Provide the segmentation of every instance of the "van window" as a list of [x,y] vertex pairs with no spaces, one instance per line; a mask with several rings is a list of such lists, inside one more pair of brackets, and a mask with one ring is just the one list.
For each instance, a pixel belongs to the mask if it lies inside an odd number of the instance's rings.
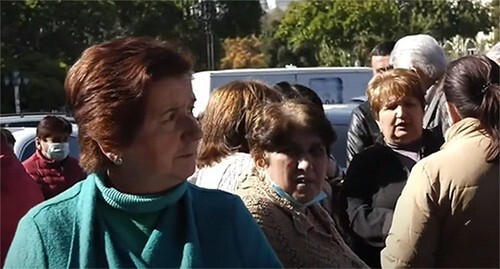
[[9,122],[0,124],[1,127],[37,127],[39,123],[39,121],[20,121],[18,122]]
[[315,91],[321,99],[324,104],[336,104],[343,103],[343,82],[341,78],[337,77],[330,77],[326,78],[313,78],[309,79],[309,87]]

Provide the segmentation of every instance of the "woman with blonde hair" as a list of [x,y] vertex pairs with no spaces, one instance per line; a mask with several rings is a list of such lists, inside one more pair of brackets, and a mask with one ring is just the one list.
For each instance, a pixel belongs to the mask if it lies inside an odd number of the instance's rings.
[[215,90],[211,95],[206,109],[200,122],[203,135],[198,151],[197,164],[198,170],[189,180],[202,188],[219,189],[233,193],[242,179],[251,172],[253,165],[249,153],[249,148],[246,136],[247,136],[259,107],[265,104],[282,100],[282,95],[271,87],[262,82],[256,81],[233,81]]
[[444,76],[442,85],[447,100],[447,104],[452,125],[446,134],[446,142],[440,151],[420,161],[413,169],[407,183],[396,205],[393,223],[386,241],[387,246],[382,252],[382,266],[386,268],[412,267],[417,268],[445,267],[452,268],[499,268],[499,180],[499,123],[500,107],[499,66],[492,60],[482,55],[464,57],[450,63]]
[[393,69],[377,75],[369,82],[367,93],[369,102],[381,131],[380,135],[373,146],[366,148],[354,157],[347,171],[341,191],[341,201],[346,204],[340,205],[345,209],[344,222],[349,228],[353,237],[353,249],[370,267],[380,267],[380,252],[384,246],[384,242],[391,224],[394,208],[412,168],[420,159],[437,151],[442,143],[442,137],[422,128],[425,103],[423,85],[417,73],[404,69]]

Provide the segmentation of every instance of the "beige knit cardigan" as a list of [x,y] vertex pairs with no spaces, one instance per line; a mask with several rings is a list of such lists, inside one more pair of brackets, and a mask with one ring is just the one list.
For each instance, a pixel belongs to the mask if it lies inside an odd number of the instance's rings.
[[[252,174],[238,188],[237,193],[242,199],[256,221],[260,225],[285,268],[367,268],[366,264],[351,250],[340,236],[330,215],[331,209],[330,199],[325,199],[321,205],[317,204],[304,209],[294,208],[291,203],[277,195],[270,186],[270,182]],[[324,184],[327,193],[332,194],[328,184]]]

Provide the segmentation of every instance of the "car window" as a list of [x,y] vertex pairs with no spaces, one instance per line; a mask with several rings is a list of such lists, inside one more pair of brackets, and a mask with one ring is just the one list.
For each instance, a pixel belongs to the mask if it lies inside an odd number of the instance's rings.
[[29,122],[23,121],[25,122],[14,122],[4,123],[0,124],[1,127],[37,127],[39,123],[38,121],[34,122]]
[[69,141],[70,143],[70,156],[74,157],[75,159],[79,160],[80,152],[79,146],[78,139],[77,137],[71,136]]
[[22,162],[30,157],[36,150],[35,140],[29,140],[21,150],[20,153],[20,158],[19,158],[21,161]]
[[311,78],[309,81],[309,87],[315,91],[321,99],[324,104],[336,104],[343,103],[343,82],[341,78],[335,77],[331,77],[327,78]]

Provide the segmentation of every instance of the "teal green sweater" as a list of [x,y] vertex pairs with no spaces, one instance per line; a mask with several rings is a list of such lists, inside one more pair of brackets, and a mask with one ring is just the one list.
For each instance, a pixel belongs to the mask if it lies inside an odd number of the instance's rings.
[[124,194],[103,185],[102,180],[95,174],[90,174],[88,178],[56,197],[33,208],[20,222],[5,262],[5,268],[19,267],[26,268],[66,268],[70,267],[97,268],[110,267],[114,268],[219,267],[231,268],[240,267],[282,267],[263,234],[239,198],[233,195],[219,191],[202,189],[185,182],[166,194],[155,196],[136,196]]

